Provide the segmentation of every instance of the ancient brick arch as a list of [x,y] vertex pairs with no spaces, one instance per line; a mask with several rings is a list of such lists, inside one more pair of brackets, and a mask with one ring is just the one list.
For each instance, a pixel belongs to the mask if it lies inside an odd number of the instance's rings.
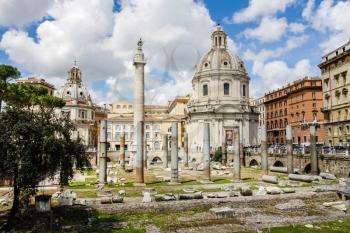
[[284,165],[280,160],[276,160],[273,164],[274,167],[284,167]]
[[258,166],[259,166],[259,164],[257,160],[256,159],[252,159],[251,161],[250,159],[249,166],[249,167]]

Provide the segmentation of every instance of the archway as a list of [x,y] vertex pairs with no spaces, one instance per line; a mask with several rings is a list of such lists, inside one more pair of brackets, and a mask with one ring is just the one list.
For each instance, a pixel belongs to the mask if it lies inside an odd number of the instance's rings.
[[281,161],[277,160],[273,165],[275,167],[284,167],[284,165]]
[[157,156],[155,156],[152,160],[151,162],[154,163],[158,163],[162,162],[161,158]]
[[306,165],[304,169],[304,173],[309,174],[310,174],[311,170],[311,164],[310,163]]
[[258,160],[252,159],[249,164],[249,167],[254,167],[252,166],[257,167],[259,165],[257,161]]

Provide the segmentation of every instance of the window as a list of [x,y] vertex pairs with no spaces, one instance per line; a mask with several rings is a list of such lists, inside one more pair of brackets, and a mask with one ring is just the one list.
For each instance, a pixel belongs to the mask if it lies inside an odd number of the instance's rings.
[[155,142],[154,145],[154,149],[157,151],[161,150],[160,149],[160,143],[159,142]]
[[246,97],[246,85],[243,85],[243,97]]
[[229,83],[224,83],[224,95],[229,95],[230,89],[229,91],[230,87]]
[[208,94],[208,86],[209,85],[205,84],[203,86],[203,96],[207,96]]

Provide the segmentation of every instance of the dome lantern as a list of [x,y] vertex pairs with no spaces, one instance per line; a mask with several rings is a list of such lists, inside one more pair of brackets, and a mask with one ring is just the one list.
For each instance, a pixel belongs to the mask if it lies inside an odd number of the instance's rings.
[[219,24],[216,28],[216,30],[212,33],[211,37],[212,43],[212,48],[226,48],[227,46],[227,34],[225,33],[220,25]]

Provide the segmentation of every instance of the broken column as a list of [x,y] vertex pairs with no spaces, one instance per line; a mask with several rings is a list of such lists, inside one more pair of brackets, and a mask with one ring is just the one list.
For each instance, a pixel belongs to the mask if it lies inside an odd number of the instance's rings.
[[168,138],[167,134],[164,134],[162,137],[162,141],[163,145],[162,143],[163,159],[163,166],[164,168],[168,168]]
[[177,122],[173,122],[172,125],[171,130],[172,128],[171,147],[171,183],[178,183],[178,124]]
[[147,153],[147,141],[145,137],[144,138],[144,143],[143,141],[144,145],[143,143],[144,147],[143,156],[144,165],[144,169],[147,169],[148,167],[148,163],[147,165],[148,160]]
[[185,167],[189,167],[189,161],[188,146],[188,134],[186,131],[184,134],[184,149],[185,157],[184,155],[185,161]]
[[316,175],[318,175],[318,163],[317,159],[316,144],[316,126],[314,125],[310,125],[310,150],[311,168],[311,174]]
[[267,175],[268,173],[268,158],[267,145],[267,141],[266,128],[263,124],[261,127],[261,167],[264,175]]
[[144,57],[142,48],[143,44],[141,38],[137,44],[138,46],[134,58],[134,62],[133,64],[135,68],[134,91],[134,106],[133,104],[134,112],[134,125],[136,128],[136,156],[135,160],[136,176],[136,182],[140,183],[144,183],[144,152],[144,109],[144,67],[146,63]]
[[143,141],[144,131],[144,126],[143,121],[139,121],[136,126],[136,156],[135,161],[136,179],[136,183],[142,184],[143,182],[144,184],[144,169],[143,152],[144,148],[143,144],[144,140]]
[[234,178],[237,179],[241,179],[241,168],[240,151],[240,142],[239,127],[234,127],[233,131],[234,143]]
[[210,181],[210,127],[209,123],[204,123],[203,130],[203,165],[204,171],[203,169],[204,180],[209,181]]
[[292,136],[292,129],[291,125],[287,125],[286,129],[286,133],[287,151],[287,173],[290,174],[294,173],[293,155],[293,151]]
[[120,165],[122,169],[125,169],[125,134],[126,133],[122,132],[120,140]]
[[226,165],[227,161],[226,145],[226,144],[227,143],[223,143],[222,146],[221,151],[222,149],[222,165]]
[[107,120],[101,120],[100,133],[100,140],[99,163],[99,184],[106,184],[107,182]]

